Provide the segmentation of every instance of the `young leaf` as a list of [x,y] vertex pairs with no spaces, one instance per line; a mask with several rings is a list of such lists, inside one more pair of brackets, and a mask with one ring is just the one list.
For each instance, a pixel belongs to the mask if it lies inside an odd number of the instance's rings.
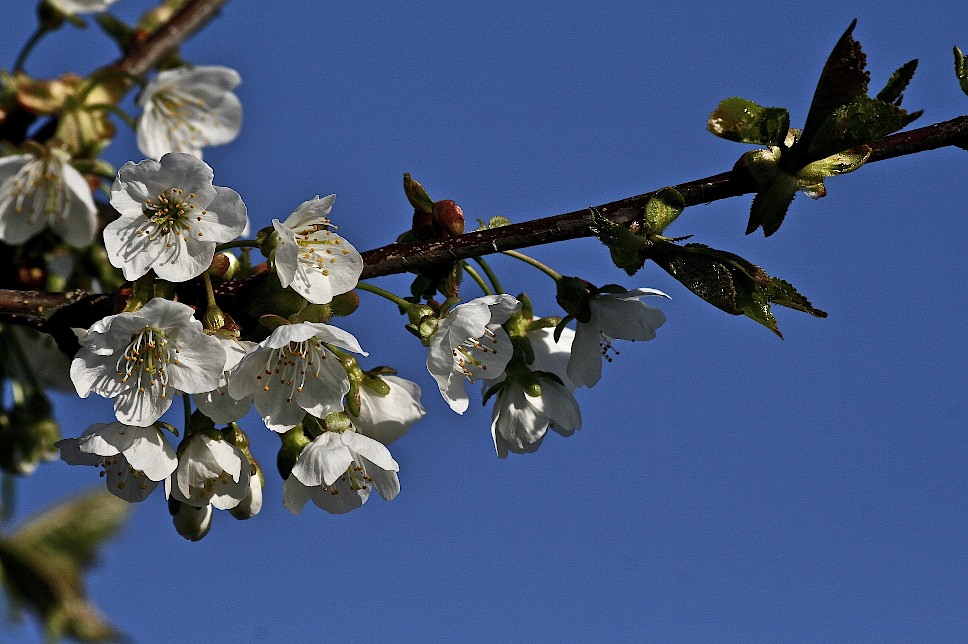
[[650,242],[643,236],[637,235],[625,227],[615,223],[604,217],[595,208],[589,208],[593,219],[589,225],[590,231],[608,248],[614,264],[631,276],[641,269],[646,258],[642,251]]
[[769,236],[776,232],[782,223],[799,187],[797,179],[793,176],[783,171],[779,171],[771,184],[756,194],[752,202],[746,234],[750,234],[762,225],[764,236]]
[[654,234],[661,234],[681,213],[685,207],[685,202],[681,194],[672,187],[667,187],[656,192],[647,202],[645,208],[645,221],[647,233]]
[[958,46],[954,46],[953,52],[954,54],[954,59],[955,73],[963,92],[968,96],[968,56],[964,55]]
[[678,246],[666,240],[655,240],[648,256],[690,290],[717,308],[734,315],[744,315],[768,328],[781,337],[770,307],[775,304],[806,312],[818,317],[826,317],[826,313],[815,308],[787,282],[770,276],[760,267],[737,255],[698,244],[689,244]]
[[763,145],[779,145],[784,139],[789,129],[789,112],[783,108],[763,107],[749,100],[737,97],[722,100],[715,111],[711,113],[707,121],[707,129],[714,134],[728,140]]
[[918,60],[914,59],[906,63],[892,74],[885,87],[875,98],[880,101],[900,106],[903,97],[902,93],[909,83],[918,65]]

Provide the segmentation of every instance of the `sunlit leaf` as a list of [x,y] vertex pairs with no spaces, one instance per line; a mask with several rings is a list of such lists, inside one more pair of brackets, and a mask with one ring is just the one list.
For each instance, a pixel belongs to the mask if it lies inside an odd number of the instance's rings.
[[968,56],[964,55],[958,46],[954,46],[953,52],[954,56],[955,73],[963,92],[968,96]]
[[716,109],[707,119],[707,128],[714,134],[728,140],[763,145],[778,145],[783,141],[789,129],[789,112],[783,108],[763,107],[752,101],[737,97],[733,97],[721,101]]

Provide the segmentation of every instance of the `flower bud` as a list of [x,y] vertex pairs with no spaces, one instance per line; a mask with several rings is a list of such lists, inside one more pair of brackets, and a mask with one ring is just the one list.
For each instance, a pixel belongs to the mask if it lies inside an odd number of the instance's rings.
[[448,199],[434,202],[432,212],[435,223],[444,231],[446,235],[455,236],[463,234],[465,229],[465,222],[463,213],[461,208],[452,200]]
[[250,457],[248,462],[251,468],[251,475],[249,479],[249,492],[238,505],[230,509],[229,511],[233,517],[239,520],[245,520],[251,518],[256,515],[261,511],[263,500],[264,475],[258,463]]
[[179,535],[193,542],[199,541],[207,535],[211,528],[212,508],[211,504],[200,507],[195,507],[169,497],[168,504],[175,528]]
[[233,278],[239,266],[239,262],[237,257],[230,253],[219,252],[214,255],[211,266],[208,270],[209,277],[223,281],[228,281]]
[[295,426],[288,431],[280,435],[282,444],[277,455],[277,468],[283,479],[287,479],[300,453],[311,441],[306,435],[301,424]]
[[405,173],[403,178],[405,192],[408,200],[415,209],[417,211],[428,213],[433,212],[433,202],[424,188],[420,183],[412,179],[410,173]]

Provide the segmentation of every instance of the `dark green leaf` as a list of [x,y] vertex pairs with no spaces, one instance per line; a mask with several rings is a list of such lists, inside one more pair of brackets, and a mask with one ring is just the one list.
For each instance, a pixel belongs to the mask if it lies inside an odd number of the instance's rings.
[[787,282],[770,276],[760,267],[737,255],[698,244],[679,246],[664,240],[657,240],[648,252],[650,258],[695,294],[723,311],[735,315],[744,315],[765,326],[781,337],[770,307],[775,304],[806,312],[818,317],[825,317],[826,313],[815,308]]
[[918,65],[918,60],[914,59],[906,63],[892,74],[885,87],[876,97],[876,100],[900,106],[903,98],[902,93],[909,83]]
[[795,196],[798,188],[798,183],[795,177],[785,172],[779,171],[770,186],[756,194],[752,203],[746,234],[750,234],[761,226],[765,236],[770,236],[780,227]]
[[789,129],[789,112],[783,108],[763,107],[749,100],[737,97],[733,97],[721,101],[716,109],[707,119],[707,127],[710,132],[728,140],[763,145],[778,145],[782,143]]
[[851,36],[856,24],[856,18],[836,44],[824,66],[810,107],[804,128],[805,137],[822,123],[829,113],[850,102],[856,97],[866,95],[869,82],[869,74],[865,71],[866,59],[860,44]]

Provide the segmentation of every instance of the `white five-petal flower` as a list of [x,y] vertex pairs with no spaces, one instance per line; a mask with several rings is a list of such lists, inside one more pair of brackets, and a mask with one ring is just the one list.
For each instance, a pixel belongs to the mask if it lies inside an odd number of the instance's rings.
[[91,392],[113,399],[117,420],[131,425],[148,426],[155,422],[170,406],[174,397],[181,393],[198,393],[211,391],[217,387],[226,359],[225,352],[218,340],[204,333],[200,322],[193,317],[193,309],[185,304],[154,297],[139,311],[109,316],[95,323],[80,339],[81,347],[71,365],[71,377],[79,395],[86,398]]
[[272,259],[282,287],[291,287],[308,301],[317,304],[328,304],[335,296],[350,291],[356,286],[363,269],[363,262],[360,253],[347,241],[333,232],[334,228],[327,217],[335,200],[335,194],[322,198],[317,197],[302,204],[283,222],[273,219],[273,226],[277,236],[277,245]]
[[337,356],[324,345],[328,344],[365,355],[355,337],[342,329],[322,323],[305,322],[278,326],[271,334],[243,358],[229,379],[229,394],[238,400],[254,394],[254,406],[270,430],[284,432],[299,424],[307,413],[322,419],[329,413],[343,409],[342,398],[350,389],[348,377]]
[[297,516],[310,498],[318,507],[335,514],[351,511],[366,502],[372,485],[386,501],[392,500],[400,490],[399,480],[397,474],[399,467],[387,448],[380,442],[352,431],[336,432],[327,431],[317,437],[303,449],[284,485],[284,506]]
[[72,465],[90,465],[104,467],[107,487],[115,495],[130,502],[142,501],[157,486],[159,481],[166,480],[175,470],[178,463],[174,450],[156,426],[139,427],[114,422],[106,424],[97,423],[88,428],[79,438],[68,438],[57,442],[62,460]]
[[391,375],[380,376],[389,388],[387,395],[381,395],[368,388],[365,384],[360,387],[360,415],[352,418],[352,422],[360,433],[387,445],[406,433],[412,424],[422,418],[426,412],[420,402],[420,388],[416,383]]
[[97,227],[96,209],[89,184],[69,162],[69,157],[60,150],[51,150],[49,155],[39,158],[32,155],[17,155],[0,158],[0,240],[11,245],[20,245],[49,227],[69,245],[76,248],[87,247],[93,242]]
[[195,67],[182,67],[162,72],[145,87],[138,100],[143,110],[137,121],[137,145],[142,153],[156,160],[170,152],[185,152],[201,159],[203,147],[228,143],[237,137],[241,129],[242,111],[240,100],[232,91],[241,81],[238,73],[230,68],[218,66],[199,66]]
[[[176,485],[170,491],[177,500],[196,507],[212,506],[219,509],[230,509],[236,507],[250,492],[250,468],[248,460],[242,450],[226,441],[214,439],[202,433],[195,433],[178,456],[178,466],[175,473]],[[170,486],[172,480],[168,479],[165,486]]]
[[430,341],[427,363],[428,370],[436,381],[442,396],[454,411],[461,414],[468,408],[469,400],[466,391],[466,380],[473,382],[479,379],[498,379],[512,356],[511,340],[501,326],[521,305],[514,297],[504,294],[481,297],[455,307],[440,322]]
[[111,263],[122,270],[126,280],[135,280],[152,269],[160,278],[174,282],[186,281],[198,276],[210,267],[217,243],[231,241],[239,236],[247,224],[246,208],[238,193],[228,188],[212,185],[213,171],[208,165],[193,156],[182,152],[163,155],[160,161],[146,160],[139,163],[128,162],[120,170],[112,188],[111,204],[122,216],[105,227],[104,234],[105,247]]
[[590,319],[585,323],[578,322],[567,374],[577,387],[592,387],[600,380],[602,369],[602,357],[608,357],[612,339],[634,340],[650,340],[656,338],[656,331],[666,320],[664,313],[641,302],[640,298],[647,296],[670,297],[663,292],[649,288],[640,288],[620,293],[600,293],[589,299]]
[[537,450],[549,427],[566,437],[581,427],[581,415],[579,406],[572,393],[575,388],[565,373],[574,335],[570,329],[563,329],[559,341],[554,340],[554,329],[542,328],[528,333],[535,358],[530,367],[533,372],[551,373],[561,379],[562,384],[547,376],[539,376],[541,396],[531,396],[519,382],[511,380],[498,393],[492,413],[492,436],[497,454],[501,458],[506,458],[508,452],[527,453]]

